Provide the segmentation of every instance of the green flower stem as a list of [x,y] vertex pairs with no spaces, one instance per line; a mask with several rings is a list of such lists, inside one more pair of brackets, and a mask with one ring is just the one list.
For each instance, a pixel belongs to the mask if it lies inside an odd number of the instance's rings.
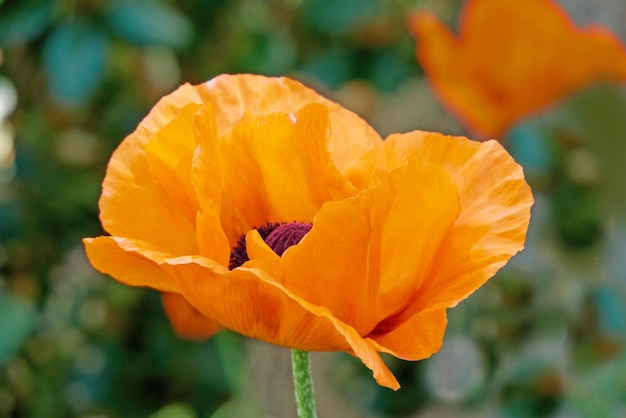
[[310,356],[308,351],[292,349],[291,353],[297,410],[298,418],[317,418],[314,395],[310,364]]

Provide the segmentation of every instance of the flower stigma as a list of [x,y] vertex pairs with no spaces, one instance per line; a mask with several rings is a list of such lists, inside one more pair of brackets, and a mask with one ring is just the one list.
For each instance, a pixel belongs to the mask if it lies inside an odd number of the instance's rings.
[[[290,246],[298,244],[301,240],[312,228],[312,224],[299,222],[290,222],[286,223],[268,223],[258,228],[256,228],[262,238],[266,243],[277,255],[281,256]],[[239,267],[249,260],[246,248],[245,233],[238,239],[237,245],[233,249],[231,253],[229,265],[230,270]]]

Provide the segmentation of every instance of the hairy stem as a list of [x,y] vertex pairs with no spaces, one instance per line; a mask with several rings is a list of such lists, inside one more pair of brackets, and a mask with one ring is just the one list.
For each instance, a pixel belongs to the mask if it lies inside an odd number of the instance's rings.
[[298,418],[317,418],[311,373],[309,352],[295,349],[291,349],[291,353],[297,410]]

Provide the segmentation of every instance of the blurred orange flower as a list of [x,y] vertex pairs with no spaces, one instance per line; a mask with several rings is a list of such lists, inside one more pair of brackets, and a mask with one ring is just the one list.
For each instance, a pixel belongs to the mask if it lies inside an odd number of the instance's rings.
[[613,34],[601,25],[578,28],[558,4],[550,0],[467,0],[459,25],[459,36],[455,35],[431,13],[419,10],[409,18],[409,28],[417,40],[417,57],[424,69],[432,87],[443,104],[453,111],[470,130],[484,137],[499,137],[521,118],[595,81],[626,81],[626,51]]
[[385,352],[406,360],[423,359],[440,348],[446,324],[446,311],[479,287],[523,247],[532,199],[521,169],[496,141],[480,143],[436,133],[416,132],[393,135],[383,142],[376,132],[356,115],[291,79],[244,75],[224,75],[198,86],[185,85],[161,100],[113,154],[105,178],[100,202],[101,222],[111,236],[84,239],[87,254],[94,267],[128,285],[148,286],[163,292],[167,314],[180,335],[203,337],[224,328],[286,347],[316,351],[345,351],[359,357],[373,372],[378,384],[396,389],[400,386],[377,353]]

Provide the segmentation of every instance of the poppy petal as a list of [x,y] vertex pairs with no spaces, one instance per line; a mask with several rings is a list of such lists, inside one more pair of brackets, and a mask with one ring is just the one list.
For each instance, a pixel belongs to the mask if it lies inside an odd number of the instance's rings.
[[296,296],[262,270],[242,267],[229,271],[220,271],[208,264],[206,259],[197,256],[167,260],[163,267],[178,279],[184,296],[192,305],[210,319],[227,328],[248,336],[283,346],[311,351],[348,351],[360,358],[373,372],[375,378],[379,384],[394,389],[400,388],[397,381],[375,350],[373,343],[362,338],[353,328],[334,317],[327,308],[314,305]]
[[[409,28],[411,32],[418,40],[416,51],[417,59],[425,71],[429,84],[440,102],[448,108],[457,118],[465,123],[479,134],[496,136],[502,133],[503,125],[495,115],[497,111],[481,92],[464,86],[463,80],[467,77],[467,66],[458,65],[459,45],[453,33],[432,13],[420,11],[413,14],[409,20]],[[476,111],[466,109],[469,103],[476,107]]]
[[381,139],[374,129],[359,116],[322,96],[299,82],[285,77],[275,78],[246,74],[237,75],[220,75],[207,82],[201,92],[204,101],[218,103],[215,109],[219,132],[238,123],[246,112],[261,114],[279,112],[291,113],[309,103],[320,103],[328,108],[332,134],[327,145],[335,165],[344,174],[350,171],[356,164],[358,156],[378,147]]
[[415,314],[400,324],[393,327],[385,332],[381,332],[384,328],[384,323],[379,325],[380,329],[367,336],[375,342],[377,351],[384,352],[405,360],[415,361],[427,358],[434,353],[438,351],[441,347],[447,323],[447,316],[445,308],[436,310],[422,311]]
[[171,292],[179,292],[178,283],[157,265],[157,261],[162,261],[169,256],[151,249],[144,243],[131,240],[113,237],[100,237],[93,239],[87,237],[84,241],[89,260],[96,269],[117,279],[122,283],[133,286],[147,286],[163,291],[162,298],[164,309],[176,333],[182,337],[190,339],[205,339],[219,331],[221,327],[204,317],[179,294]]
[[269,220],[276,222],[310,221],[321,205],[328,200],[343,198],[355,194],[356,190],[335,168],[326,149],[328,122],[328,111],[325,105],[313,103],[305,106],[295,114],[277,113],[259,115],[248,113],[220,141],[221,172],[223,176],[223,186],[233,205],[247,224],[246,229],[230,234],[229,239],[240,235],[250,229],[265,224]]
[[191,183],[190,173],[192,158],[197,143],[195,131],[191,119],[201,106],[193,103],[181,109],[179,114],[171,121],[149,138],[146,143],[146,156],[151,173],[160,186],[171,200],[179,205],[179,209],[190,222],[194,220],[198,207],[194,190]]
[[410,158],[401,168],[375,173],[380,185],[362,192],[354,198],[325,204],[315,217],[312,229],[299,244],[291,247],[283,254],[284,286],[314,304],[327,307],[339,319],[353,326],[362,335],[367,335],[383,319],[404,309],[430,272],[430,265],[439,244],[457,218],[460,206],[455,182],[447,171],[427,161]]
[[184,85],[171,94],[160,100],[132,134],[126,137],[111,157],[103,184],[103,192],[100,199],[100,218],[105,229],[112,235],[138,239],[151,243],[156,247],[172,254],[184,254],[197,253],[194,225],[194,219],[190,219],[180,211],[180,206],[172,200],[163,198],[164,191],[154,178],[146,157],[146,143],[153,134],[163,128],[178,116],[182,108],[191,103],[200,103],[199,89],[188,85]]
[[615,35],[600,26],[577,27],[558,3],[550,0],[467,0],[464,7],[457,37],[435,16],[426,12],[416,12],[409,20],[409,28],[417,39],[417,56],[435,92],[441,101],[472,129],[485,137],[499,137],[519,119],[552,103],[564,96],[597,81],[626,81],[626,50]]
[[453,306],[465,298],[496,273],[513,255],[522,250],[528,226],[533,198],[529,187],[524,179],[522,169],[497,141],[477,142],[460,137],[451,137],[438,134],[415,131],[407,134],[392,135],[385,142],[385,161],[380,164],[389,169],[400,164],[407,154],[427,160],[446,169],[454,179],[458,189],[461,205],[460,215],[440,245],[431,264],[429,277],[425,281],[413,306],[396,319],[398,323],[422,310],[441,309]]
[[206,104],[193,115],[193,126],[195,130],[198,143],[192,158],[190,180],[195,192],[199,207],[196,220],[196,229],[199,251],[201,255],[214,260],[223,265],[228,265],[230,254],[230,250],[236,243],[235,238],[230,244],[222,225],[230,225],[229,221],[222,224],[221,214],[231,212],[228,207],[222,208],[223,191],[218,152],[218,143],[219,139],[212,104]]
[[271,276],[282,284],[284,284],[284,280],[281,268],[281,259],[265,242],[257,230],[253,229],[246,234],[246,251],[250,260],[243,266],[250,268],[260,268],[267,272]]
[[203,340],[208,338],[223,329],[220,326],[209,320],[187,302],[185,298],[179,294],[163,292],[161,295],[164,310],[176,334],[183,338],[194,340]]
[[146,286],[166,292],[180,293],[177,283],[152,260],[161,260],[172,256],[163,254],[147,243],[136,240],[116,237],[103,236],[96,238],[87,238],[83,240],[88,258],[93,267],[99,271],[109,275],[123,283],[132,286]]

